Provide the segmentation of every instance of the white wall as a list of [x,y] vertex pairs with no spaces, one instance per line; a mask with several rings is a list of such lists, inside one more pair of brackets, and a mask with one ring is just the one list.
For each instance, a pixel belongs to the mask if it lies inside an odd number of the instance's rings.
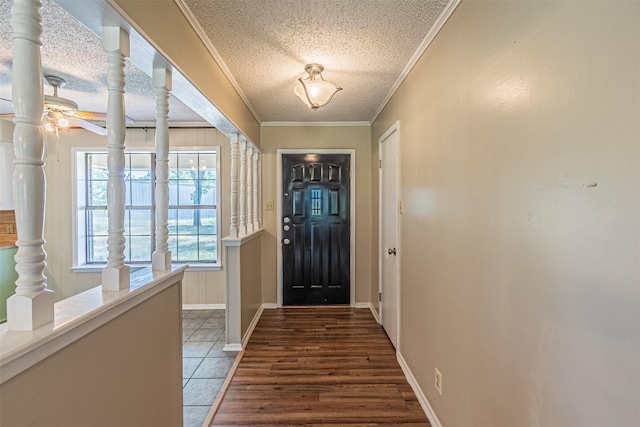
[[[396,120],[400,121],[401,197],[405,202],[401,221],[401,317],[400,350],[444,427],[596,426],[640,426],[640,1],[549,2],[463,1],[373,125],[372,144],[375,157],[379,138]],[[434,389],[434,366],[443,373],[443,396]]]
[[[61,132],[57,147],[55,137],[47,135],[45,166],[47,181],[47,202],[45,224],[45,249],[47,253],[47,267],[45,271],[49,288],[55,291],[57,301],[82,291],[100,285],[101,273],[75,273],[69,270],[73,264],[72,241],[72,178],[71,147],[106,147],[106,137],[101,137],[83,130],[74,129],[67,132]],[[230,211],[228,202],[230,191],[230,150],[229,139],[216,129],[190,129],[170,129],[169,136],[171,147],[190,146],[220,146],[220,170],[218,174],[220,197],[220,221],[218,231],[221,237],[228,235]],[[225,304],[225,272],[224,268],[220,271],[185,272],[183,284],[183,304]],[[125,147],[153,147],[155,143],[155,130],[129,129],[126,134]],[[224,251],[221,244],[217,252],[222,259]]]

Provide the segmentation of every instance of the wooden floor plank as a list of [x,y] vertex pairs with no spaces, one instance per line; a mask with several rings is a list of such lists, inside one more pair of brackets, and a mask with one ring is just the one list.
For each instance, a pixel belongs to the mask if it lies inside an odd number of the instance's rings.
[[247,347],[213,419],[212,426],[232,426],[245,425],[269,427],[274,425],[371,427],[394,426],[426,426],[430,425],[396,360],[395,351],[383,330],[375,321],[369,310],[344,307],[311,307],[289,309],[265,310],[255,328]]

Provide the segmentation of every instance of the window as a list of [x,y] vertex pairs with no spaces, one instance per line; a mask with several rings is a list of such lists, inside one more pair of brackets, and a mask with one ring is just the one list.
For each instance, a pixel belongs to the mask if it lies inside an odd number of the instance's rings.
[[[169,155],[169,181],[168,244],[174,262],[206,263],[214,265],[218,264],[217,165],[217,148],[204,151],[171,151]],[[107,216],[107,152],[78,150],[76,154],[77,187],[76,250],[77,265],[104,264],[108,255],[107,248],[108,225]],[[155,178],[155,152],[125,152],[125,259],[128,264],[150,263],[155,243]]]
[[322,199],[322,190],[320,189],[311,189],[311,215],[316,216],[321,215],[322,213],[322,205],[321,207]]

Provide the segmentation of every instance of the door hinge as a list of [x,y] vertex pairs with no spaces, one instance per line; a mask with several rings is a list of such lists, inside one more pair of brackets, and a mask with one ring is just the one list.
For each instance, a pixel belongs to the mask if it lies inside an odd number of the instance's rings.
[[379,168],[382,168],[382,161],[380,158],[379,163]]
[[382,294],[383,293],[379,292],[378,299],[381,303],[382,300]]

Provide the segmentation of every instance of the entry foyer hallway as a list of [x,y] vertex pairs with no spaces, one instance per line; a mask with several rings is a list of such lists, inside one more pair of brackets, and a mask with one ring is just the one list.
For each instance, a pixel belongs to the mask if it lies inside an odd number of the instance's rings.
[[357,425],[378,426],[430,426],[420,405],[396,359],[396,352],[381,326],[377,324],[368,309],[357,309],[346,307],[320,307],[286,308],[264,311],[253,333],[213,420],[212,426],[243,425],[270,425],[339,426]]

